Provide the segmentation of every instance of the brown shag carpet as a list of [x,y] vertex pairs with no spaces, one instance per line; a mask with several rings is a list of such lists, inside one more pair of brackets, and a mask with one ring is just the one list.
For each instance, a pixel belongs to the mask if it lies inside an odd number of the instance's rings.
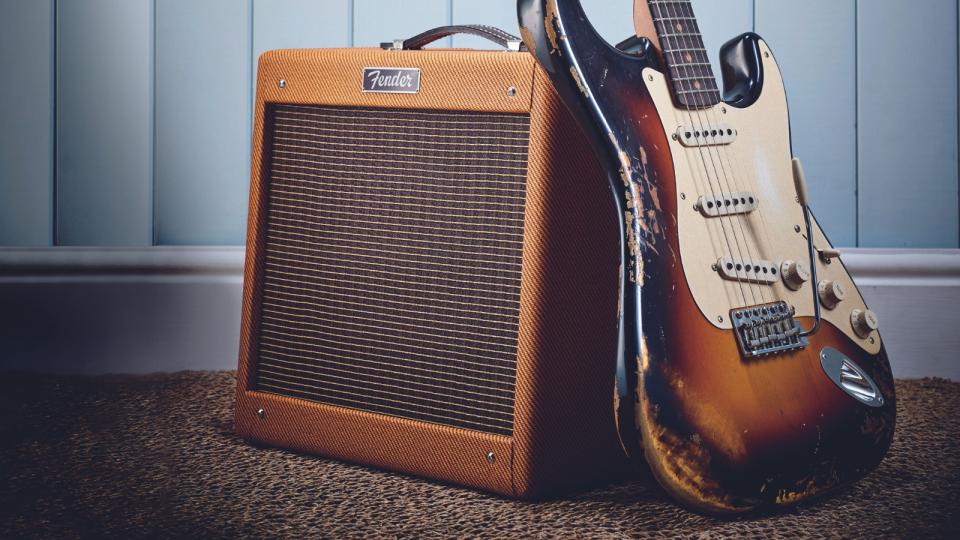
[[895,442],[884,464],[864,481],[833,498],[783,514],[725,522],[692,514],[677,507],[649,480],[640,479],[540,503],[515,502],[468,490],[274,449],[255,448],[232,435],[233,371],[130,377],[72,377],[4,374],[0,383],[0,537],[263,537],[498,537],[685,537],[826,538],[830,537],[901,538],[960,537],[960,384],[941,380],[898,381],[899,421]]

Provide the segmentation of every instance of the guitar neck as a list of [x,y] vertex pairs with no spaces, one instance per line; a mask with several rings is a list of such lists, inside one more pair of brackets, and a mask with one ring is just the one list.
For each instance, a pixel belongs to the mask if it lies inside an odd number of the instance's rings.
[[722,101],[712,68],[693,10],[690,0],[647,0],[654,27],[668,68],[676,103],[688,109],[701,109],[711,107]]

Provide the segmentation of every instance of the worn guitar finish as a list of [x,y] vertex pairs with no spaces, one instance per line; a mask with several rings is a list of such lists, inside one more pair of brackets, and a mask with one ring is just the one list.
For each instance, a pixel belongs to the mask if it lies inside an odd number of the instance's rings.
[[[654,475],[670,494],[696,511],[729,514],[797,504],[854,482],[876,467],[889,447],[895,424],[895,399],[890,367],[878,332],[871,325],[851,324],[851,314],[866,312],[863,300],[820,228],[813,223],[816,273],[826,285],[820,329],[801,339],[796,332],[814,327],[814,286],[788,262],[809,263],[804,216],[792,179],[786,99],[778,68],[766,44],[755,34],[745,34],[724,47],[726,101],[721,101],[698,36],[693,40],[696,24],[687,2],[651,0],[646,13],[656,34],[626,53],[609,45],[593,30],[577,0],[520,0],[518,8],[524,41],[549,74],[605,164],[620,216],[623,253],[621,332],[624,346],[619,361],[616,407],[622,443],[632,458],[644,455]],[[779,321],[738,340],[733,328],[746,309],[776,311]],[[725,198],[741,205],[717,211],[706,204]]]

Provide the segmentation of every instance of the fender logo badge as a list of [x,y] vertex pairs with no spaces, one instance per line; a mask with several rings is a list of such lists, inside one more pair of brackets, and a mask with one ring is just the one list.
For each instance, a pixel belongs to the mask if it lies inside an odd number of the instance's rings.
[[407,93],[414,94],[419,93],[420,88],[421,72],[419,68],[394,68],[368,67],[363,70],[363,92],[392,93]]

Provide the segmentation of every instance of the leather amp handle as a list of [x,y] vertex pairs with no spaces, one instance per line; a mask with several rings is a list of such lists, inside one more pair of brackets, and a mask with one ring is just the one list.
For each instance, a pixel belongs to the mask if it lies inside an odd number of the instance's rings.
[[452,35],[463,34],[481,37],[493,42],[509,51],[526,51],[526,47],[520,38],[495,27],[480,25],[452,25],[433,28],[406,40],[397,40],[381,43],[381,48],[389,50],[418,50],[435,41]]

